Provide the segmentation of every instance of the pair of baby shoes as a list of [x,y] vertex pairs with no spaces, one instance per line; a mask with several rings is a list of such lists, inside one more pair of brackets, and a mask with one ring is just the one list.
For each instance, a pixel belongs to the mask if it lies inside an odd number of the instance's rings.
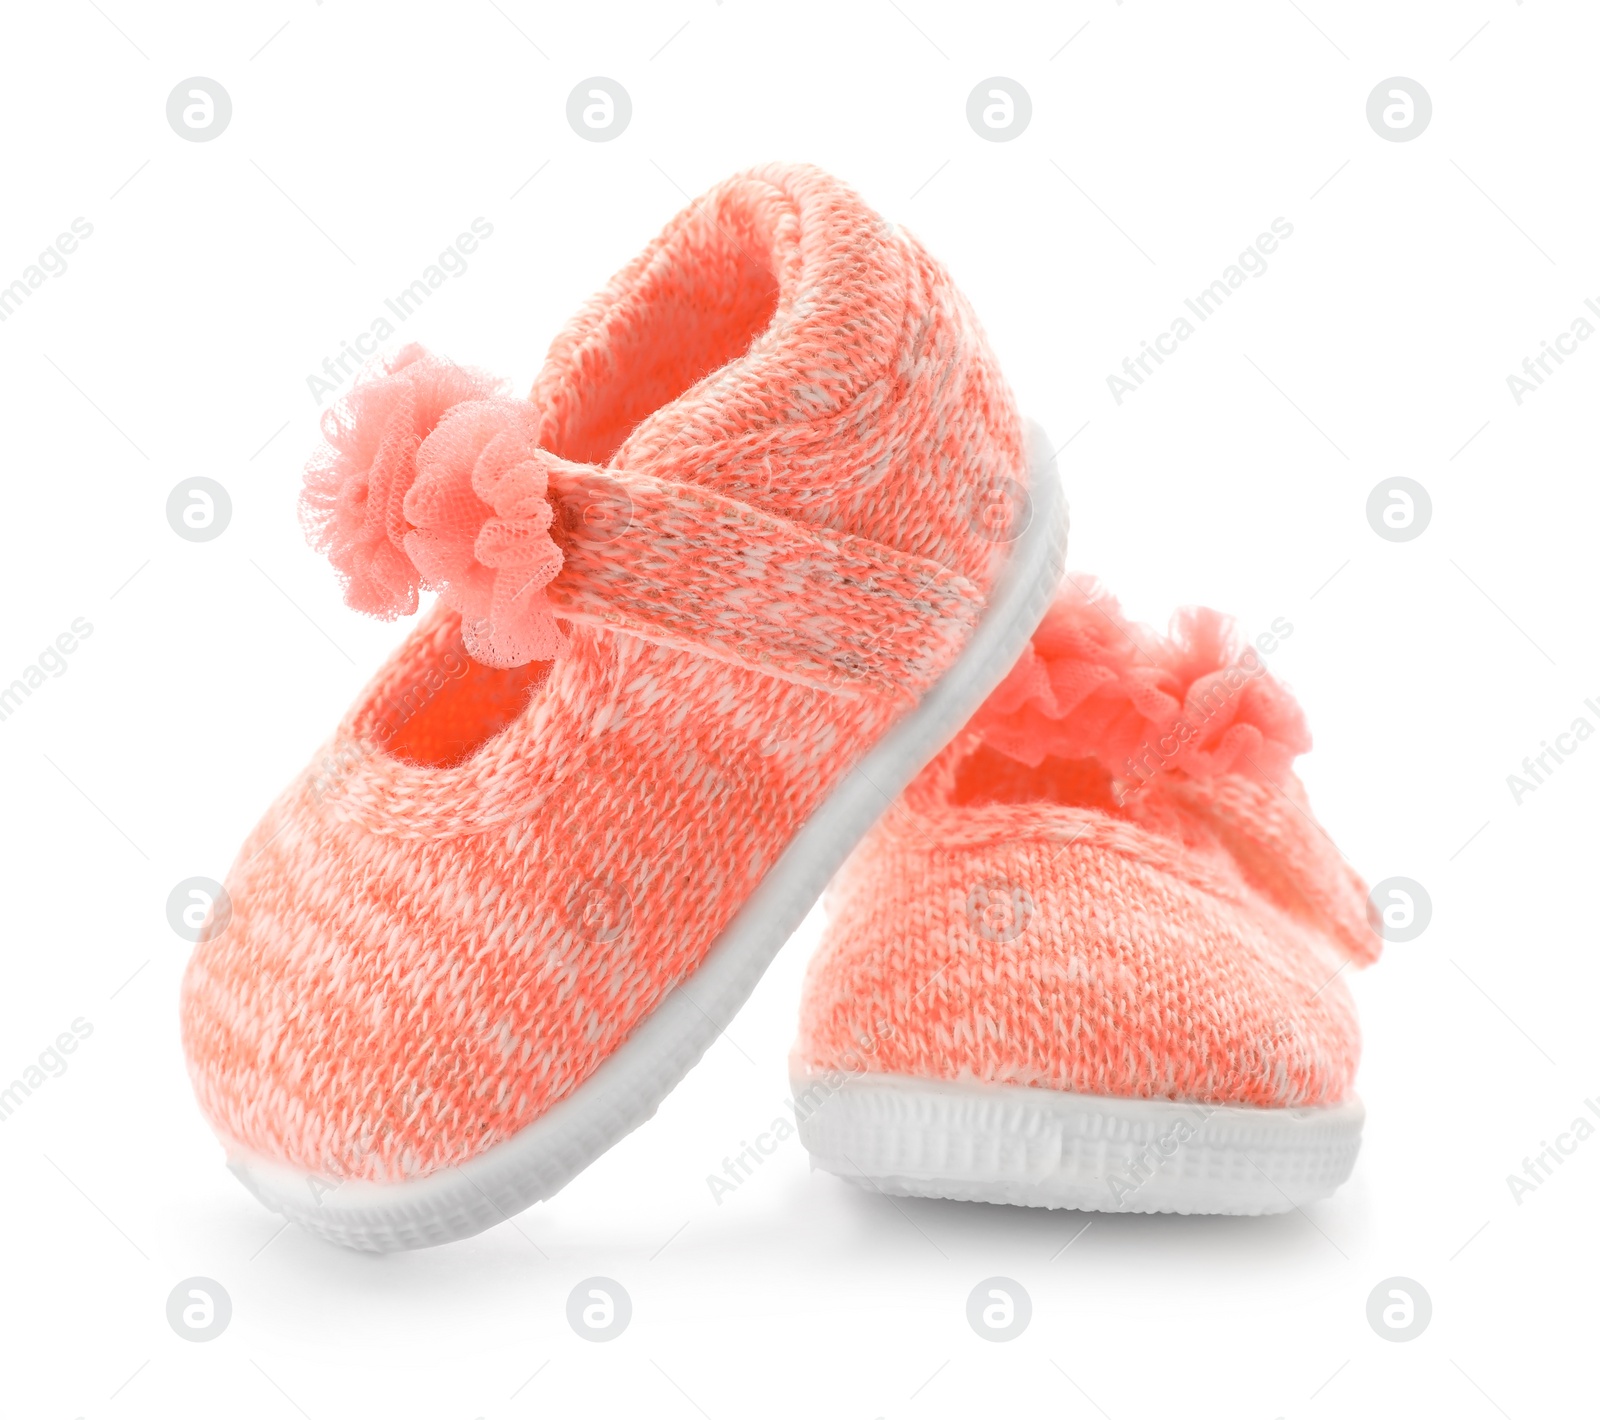
[[1332,1191],[1350,1172],[1363,1116],[1350,1087],[1360,1045],[1340,966],[1376,955],[1362,888],[1313,821],[1290,763],[1309,743],[1298,707],[1214,613],[1190,613],[1162,637],[1127,623],[1110,597],[1064,572],[1065,504],[1047,444],[1024,424],[972,312],[937,262],[836,180],[809,167],[769,166],[724,182],[673,221],[558,337],[526,400],[481,373],[408,347],[358,384],[324,423],[327,445],[309,467],[301,511],[356,608],[388,618],[431,607],[243,846],[186,972],[181,1018],[191,1080],[236,1174],[269,1207],[336,1242],[376,1251],[429,1245],[473,1234],[552,1194],[651,1113],[723,1028],[831,880],[831,924],[809,974],[791,1069],[801,1136],[818,1165],[888,1192],[1120,1211],[1272,1212]]

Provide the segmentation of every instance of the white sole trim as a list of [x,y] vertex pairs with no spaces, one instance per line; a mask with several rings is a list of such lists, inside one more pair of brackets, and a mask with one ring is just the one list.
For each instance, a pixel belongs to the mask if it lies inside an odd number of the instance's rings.
[[1084,1095],[1026,1086],[944,1082],[883,1074],[793,1077],[800,1136],[817,1167],[884,1194],[1107,1212],[1257,1215],[1284,1212],[1333,1193],[1350,1175],[1358,1152],[1365,1109],[1357,1099],[1328,1108],[1269,1109]]
[[698,966],[582,1085],[529,1126],[465,1164],[414,1180],[391,1183],[329,1180],[235,1149],[228,1166],[264,1205],[321,1237],[354,1249],[389,1251],[436,1245],[476,1234],[549,1197],[650,1116],[737,1013],[781,946],[791,936],[849,853],[921,768],[955,735],[1014,664],[1052,601],[1064,565],[1067,528],[1065,497],[1047,439],[1037,427],[1030,428],[1030,519],[1015,541],[977,629],[949,671],[865,757],[809,818]]

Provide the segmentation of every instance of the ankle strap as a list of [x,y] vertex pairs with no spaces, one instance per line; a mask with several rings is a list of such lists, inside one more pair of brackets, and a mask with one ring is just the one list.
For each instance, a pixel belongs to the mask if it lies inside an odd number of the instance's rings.
[[937,562],[846,533],[777,516],[707,489],[639,472],[569,462],[537,446],[538,412],[527,402],[498,396],[493,379],[428,356],[412,345],[379,377],[362,382],[323,422],[329,446],[309,467],[302,509],[315,545],[327,552],[344,579],[349,605],[384,617],[416,610],[418,591],[431,589],[460,614],[467,652],[487,665],[512,666],[557,655],[564,640],[558,620],[609,628],[831,692],[919,696],[949,666],[977,623],[985,599],[976,584]]

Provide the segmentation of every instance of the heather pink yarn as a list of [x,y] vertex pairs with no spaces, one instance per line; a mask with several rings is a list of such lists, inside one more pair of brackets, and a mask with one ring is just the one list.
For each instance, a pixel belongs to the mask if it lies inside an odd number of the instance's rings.
[[928,1080],[975,1081],[1125,1098],[1159,1098],[1271,1108],[1328,1107],[1349,1099],[1359,1058],[1360,1031],[1342,967],[1373,962],[1381,947],[1366,916],[1366,888],[1315,820],[1291,761],[1310,744],[1302,712],[1253,651],[1241,650],[1226,619],[1206,609],[1180,613],[1167,637],[1126,622],[1112,598],[1081,578],[1063,591],[1016,667],[965,729],[917,779],[852,856],[829,890],[829,926],[808,971],[793,1065],[799,1075],[860,1071],[862,1041],[872,1043],[870,1070]]
[[[304,771],[268,811],[227,876],[231,920],[197,947],[185,979],[182,1030],[202,1109],[230,1149],[336,1179],[418,1179],[482,1155],[571,1098],[693,972],[820,803],[950,667],[973,633],[1006,550],[975,526],[971,508],[984,491],[1030,478],[1019,414],[978,323],[943,269],[905,230],[886,225],[844,184],[812,168],[772,165],[719,184],[669,225],[558,337],[526,400],[507,400],[487,378],[411,351],[352,392],[308,481],[306,519],[344,578],[351,604],[393,616],[437,583],[441,592]],[[567,639],[554,659],[501,670],[475,660],[545,600]],[[462,654],[482,615],[488,644]]]

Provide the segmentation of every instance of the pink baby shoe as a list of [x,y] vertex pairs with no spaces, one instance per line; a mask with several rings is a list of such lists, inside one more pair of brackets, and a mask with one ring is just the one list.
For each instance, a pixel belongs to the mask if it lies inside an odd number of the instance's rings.
[[1020,660],[963,732],[922,773],[858,849],[829,893],[830,925],[809,973],[791,1069],[802,1138],[819,1167],[887,1193],[1118,1212],[1271,1213],[1332,1193],[1351,1173],[1364,1114],[1353,1091],[1360,1037],[1343,967],[1377,958],[1364,887],[1314,820],[1291,762],[1311,744],[1301,712],[1262,660],[1294,628],[1281,620],[1242,653],[1218,613],[1181,612],[1166,638],[1126,622],[1109,596],[1069,585],[1052,607]]
[[407,347],[324,421],[328,446],[309,468],[303,510],[356,608],[391,618],[435,599],[323,748],[245,842],[183,984],[182,1033],[195,1092],[237,1175],[269,1207],[333,1241],[374,1251],[429,1245],[475,1233],[553,1193],[651,1113],[730,1019],[855,842],[1003,678],[1049,604],[1065,545],[1061,492],[1044,444],[1027,434],[974,316],[939,265],[838,181],[810,167],[768,166],[724,182],[683,213],[557,337],[527,399],[506,395],[491,378]]

